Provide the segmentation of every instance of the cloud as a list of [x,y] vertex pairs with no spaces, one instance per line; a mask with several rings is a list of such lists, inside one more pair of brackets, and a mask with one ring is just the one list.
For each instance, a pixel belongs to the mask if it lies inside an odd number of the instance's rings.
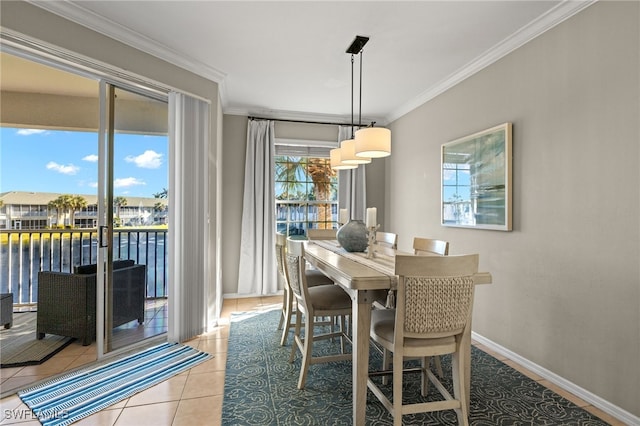
[[52,170],[62,174],[69,175],[74,175],[78,172],[80,168],[79,167],[72,164],[66,165],[62,165],[52,161],[46,165],[47,170]]
[[146,185],[146,183],[145,182],[133,177],[129,177],[127,178],[123,178],[115,179],[114,182],[114,187],[117,188],[129,187],[139,185]]
[[154,169],[159,168],[162,164],[162,160],[163,154],[156,152],[152,150],[147,150],[142,154],[138,156],[127,156],[124,161],[135,163],[136,166],[141,168]]
[[98,183],[96,182],[92,182],[88,184],[89,187],[96,188],[98,187]]
[[17,131],[17,134],[20,135],[27,136],[35,134],[43,134],[47,132],[46,130],[36,129],[21,129]]
[[92,154],[91,154],[82,158],[83,161],[92,162],[97,162],[99,158],[98,155]]

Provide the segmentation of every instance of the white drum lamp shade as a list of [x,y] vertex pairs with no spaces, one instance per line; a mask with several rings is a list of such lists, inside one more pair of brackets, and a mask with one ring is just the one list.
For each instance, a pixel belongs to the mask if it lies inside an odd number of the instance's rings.
[[355,149],[355,139],[349,139],[341,142],[341,150],[340,154],[341,162],[345,164],[356,164],[354,165],[363,164],[367,164],[372,162],[371,158],[367,157],[362,157],[356,156]]
[[335,170],[344,170],[357,168],[359,166],[356,164],[346,164],[342,162],[341,157],[341,148],[330,149],[330,167]]
[[391,153],[391,132],[389,129],[377,127],[366,127],[355,132],[355,155],[358,157],[379,158],[389,156]]

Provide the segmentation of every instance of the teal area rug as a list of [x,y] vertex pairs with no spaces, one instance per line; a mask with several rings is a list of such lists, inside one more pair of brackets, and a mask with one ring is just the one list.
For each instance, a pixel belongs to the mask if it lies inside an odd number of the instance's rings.
[[[248,313],[232,317],[227,357],[222,425],[352,425],[352,398],[351,361],[314,365],[310,367],[305,390],[296,389],[300,365],[300,357],[292,364],[287,363],[291,346],[279,346],[280,333],[277,329],[280,310],[260,314]],[[603,426],[608,424],[480,350],[474,347],[472,351],[472,363],[470,421],[472,425],[564,425]],[[402,416],[405,425],[458,425],[454,410],[431,413]],[[392,417],[369,391],[366,412],[368,425],[393,425]],[[411,374],[405,376],[404,398],[419,398],[419,375]],[[314,347],[318,353],[337,352],[340,342],[320,341]],[[372,348],[370,370],[374,370],[381,365],[381,355]],[[443,357],[442,362],[445,375],[451,377],[450,357]],[[427,400],[437,399],[437,392],[432,385]],[[453,393],[451,381],[443,380],[443,384]]]
[[184,345],[165,343],[105,364],[86,368],[70,373],[25,390],[18,392],[18,396],[34,413],[43,425],[68,425],[163,381],[210,358],[208,354]]
[[37,314],[34,312],[22,312],[13,314],[13,326],[9,329],[0,329],[0,368],[9,368],[41,364],[50,358],[72,342],[73,338],[49,334],[39,341],[36,337],[36,328]]

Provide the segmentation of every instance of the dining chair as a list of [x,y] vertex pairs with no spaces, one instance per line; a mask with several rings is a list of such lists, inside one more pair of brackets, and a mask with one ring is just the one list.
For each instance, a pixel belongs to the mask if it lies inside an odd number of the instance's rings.
[[378,231],[376,235],[375,243],[381,246],[390,247],[388,248],[397,249],[397,244],[398,236],[394,233]]
[[[288,338],[290,329],[295,327],[295,323],[291,323],[292,316],[296,314],[296,309],[294,305],[295,299],[293,295],[285,273],[285,256],[287,236],[278,232],[276,235],[276,259],[279,284],[284,289],[283,298],[282,309],[280,318],[278,328],[283,330],[280,344],[282,346],[286,345]],[[321,285],[334,285],[334,282],[320,271],[313,269],[305,269],[307,284],[310,287]]]
[[389,256],[394,256],[397,248],[397,234],[386,232],[376,232],[376,235],[373,246],[374,253],[378,253],[383,254]]
[[[299,379],[297,385],[298,389],[304,389],[309,366],[315,364],[348,360],[352,358],[351,353],[345,353],[345,343],[350,341],[344,326],[344,317],[351,314],[351,298],[342,288],[334,284],[309,287],[305,270],[304,246],[301,241],[287,240],[287,249],[285,255],[285,274],[297,303],[297,309],[294,336],[289,362],[294,362],[297,350],[301,351],[302,357]],[[340,337],[341,343],[340,353],[332,355],[313,356],[313,345],[314,341],[333,338]],[[339,331],[321,332],[316,333],[316,317],[342,317]],[[301,336],[302,322],[304,316],[304,336]]]
[[[459,425],[468,425],[467,395],[464,389],[465,379],[465,361],[469,354],[462,350],[461,340],[470,322],[473,304],[474,286],[473,276],[478,270],[478,254],[451,256],[431,256],[397,255],[395,272],[398,276],[397,304],[394,316],[390,317],[386,311],[373,310],[370,335],[372,341],[393,353],[392,378],[392,394],[390,398],[384,393],[374,379],[378,374],[370,372],[367,382],[368,387],[393,417],[395,426],[401,426],[403,414],[455,409]],[[421,359],[421,366],[415,370],[421,373],[421,395],[427,397],[430,381],[445,400],[433,400],[403,405],[403,374],[411,370],[404,370],[404,357]],[[452,367],[453,397],[428,367],[430,356],[452,354]]]
[[[431,256],[438,255],[443,256],[448,255],[449,247],[449,242],[441,240],[418,237],[414,237],[413,243],[414,255],[426,255]],[[391,362],[391,357],[388,350],[382,349],[383,355],[382,363],[383,369],[388,369]],[[433,359],[435,369],[441,379],[444,377],[440,357],[436,355]],[[390,290],[388,300],[387,298],[386,307],[395,306],[395,291]],[[392,309],[385,314],[377,314],[380,315],[386,315],[390,317],[394,316],[396,312]],[[385,385],[387,384],[388,378],[386,377],[382,380]]]
[[413,243],[414,254],[421,255],[439,255],[444,256],[448,255],[449,247],[449,242],[441,240],[424,238],[419,237],[415,237]]
[[[419,255],[439,255],[444,256],[448,255],[449,247],[449,243],[448,241],[433,239],[419,237],[415,237],[413,243],[414,254]],[[440,357],[434,357],[434,366],[440,378],[443,378],[443,372]]]
[[308,228],[307,231],[307,236],[309,240],[335,240],[336,238],[337,229],[322,229]]
[[[307,238],[310,240],[337,240],[337,229],[326,229],[308,228],[307,231]],[[315,273],[312,266],[307,263],[306,267],[306,271],[308,278],[310,273]],[[335,316],[332,320],[334,324],[340,319]],[[349,321],[348,333],[351,334],[351,321]],[[312,286],[314,281],[308,279],[308,283]]]

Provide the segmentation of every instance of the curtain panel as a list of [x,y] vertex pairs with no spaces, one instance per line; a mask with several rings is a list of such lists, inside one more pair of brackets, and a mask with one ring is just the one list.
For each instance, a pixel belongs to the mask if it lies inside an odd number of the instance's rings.
[[169,311],[168,340],[172,342],[180,342],[203,333],[209,323],[207,302],[210,298],[210,265],[208,249],[209,243],[209,208],[208,167],[210,132],[210,107],[208,103],[180,93],[170,92],[169,97],[169,167],[170,171],[168,197],[171,208],[169,214]]
[[[339,185],[338,200],[339,208],[344,208],[348,209],[350,219],[356,219],[365,220],[366,204],[366,174],[365,165],[359,165],[356,169],[340,170],[338,174],[339,180]],[[339,143],[344,140],[352,138],[352,126],[339,126],[338,139]]]
[[241,237],[241,248],[239,264],[238,285],[238,294],[261,295],[273,294],[278,291],[275,250],[275,211],[274,168],[275,137],[274,122],[267,120],[248,120],[247,140]]

